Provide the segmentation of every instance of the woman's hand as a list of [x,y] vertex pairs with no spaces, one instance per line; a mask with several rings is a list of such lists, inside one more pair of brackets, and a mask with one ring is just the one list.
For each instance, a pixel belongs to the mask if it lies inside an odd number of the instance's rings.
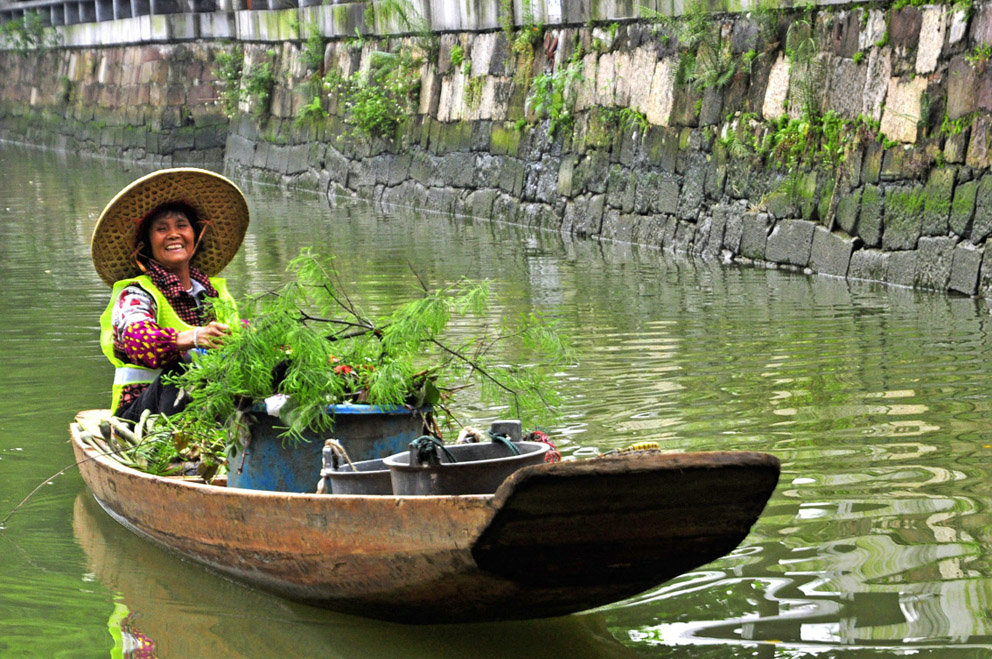
[[179,333],[176,340],[177,346],[180,350],[185,351],[195,348],[213,348],[218,346],[223,342],[223,338],[230,332],[228,325],[216,321],[212,321],[206,325],[187,330]]

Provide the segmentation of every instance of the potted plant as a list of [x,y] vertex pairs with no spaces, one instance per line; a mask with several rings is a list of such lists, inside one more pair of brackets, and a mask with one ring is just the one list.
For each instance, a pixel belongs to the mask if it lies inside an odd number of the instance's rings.
[[[201,354],[175,380],[189,398],[186,408],[174,419],[184,437],[207,437],[222,432],[233,482],[259,453],[263,438],[279,449],[256,466],[271,473],[292,455],[304,455],[304,470],[314,463],[304,491],[312,491],[320,470],[322,438],[335,436],[348,446],[346,431],[356,409],[368,414],[362,423],[371,438],[356,449],[353,460],[379,458],[405,449],[410,440],[425,434],[440,438],[444,428],[460,426],[451,406],[456,391],[477,384],[481,399],[530,424],[553,420],[558,399],[551,377],[572,355],[552,324],[535,314],[511,321],[493,316],[493,298],[488,283],[462,280],[441,289],[432,289],[414,275],[410,299],[388,312],[373,315],[347,290],[330,260],[305,249],[288,267],[295,279],[280,289],[249,298],[241,311],[249,322],[234,329],[221,347]],[[506,346],[532,357],[524,363],[510,363],[505,357]],[[390,416],[403,418],[403,428],[378,432],[374,426],[386,424]]]

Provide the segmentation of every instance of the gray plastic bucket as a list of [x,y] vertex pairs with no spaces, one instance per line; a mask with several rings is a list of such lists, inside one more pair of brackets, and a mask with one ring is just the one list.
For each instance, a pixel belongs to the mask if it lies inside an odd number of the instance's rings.
[[383,459],[375,459],[340,465],[337,469],[332,468],[322,470],[321,474],[329,484],[331,494],[375,495],[392,495],[392,486],[390,472]]
[[492,494],[505,479],[515,471],[525,466],[543,463],[545,455],[550,448],[547,444],[539,442],[515,442],[521,453],[514,456],[508,447],[500,443],[482,443],[444,446],[455,457],[455,462],[450,462],[444,451],[440,452],[441,464],[435,466],[411,464],[411,452],[407,451],[387,457],[383,461],[389,469],[393,495],[435,495]]

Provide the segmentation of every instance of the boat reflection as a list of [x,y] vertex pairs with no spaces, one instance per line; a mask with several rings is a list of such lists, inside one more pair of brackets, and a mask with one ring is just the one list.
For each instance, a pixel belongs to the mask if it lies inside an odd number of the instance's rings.
[[406,626],[340,614],[295,603],[237,584],[169,553],[127,531],[109,517],[86,490],[75,498],[73,528],[75,538],[86,554],[89,572],[116,596],[117,614],[130,637],[153,643],[155,656],[311,656],[325,655],[395,657],[505,656],[524,655],[531,657],[629,657],[632,652],[609,634],[603,616],[595,613],[542,620],[483,624]]

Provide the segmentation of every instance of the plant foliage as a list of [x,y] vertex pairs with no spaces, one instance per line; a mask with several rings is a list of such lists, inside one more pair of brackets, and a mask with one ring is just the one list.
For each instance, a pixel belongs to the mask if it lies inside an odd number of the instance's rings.
[[[187,408],[175,418],[178,426],[191,435],[213,436],[221,423],[225,426],[227,446],[236,446],[241,415],[276,393],[289,397],[281,415],[291,436],[299,437],[307,430],[326,430],[334,422],[327,405],[350,403],[435,407],[442,422],[452,420],[449,404],[455,391],[476,384],[483,401],[506,407],[511,415],[532,423],[552,421],[557,398],[551,377],[554,371],[571,359],[571,351],[550,323],[535,315],[512,322],[498,322],[491,316],[492,300],[488,284],[462,281],[435,291],[420,283],[413,298],[386,314],[368,314],[346,289],[330,261],[305,249],[289,266],[297,278],[279,290],[250,299],[244,309],[251,322],[234,330],[222,347],[207,352],[174,380],[190,398]],[[508,349],[536,356],[525,363],[512,363],[505,357]],[[458,328],[450,327],[457,318]]]

